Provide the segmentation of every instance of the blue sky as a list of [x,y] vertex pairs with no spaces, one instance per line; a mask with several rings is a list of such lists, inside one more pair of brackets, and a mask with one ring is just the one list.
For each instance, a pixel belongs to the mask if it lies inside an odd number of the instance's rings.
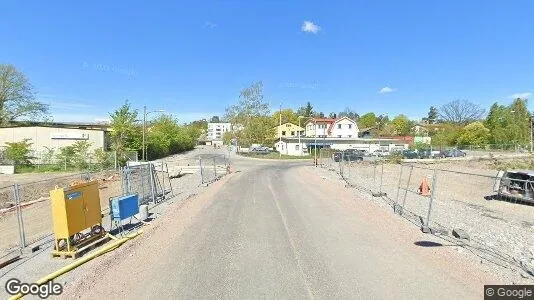
[[146,104],[150,110],[164,109],[183,121],[223,114],[225,107],[235,102],[241,89],[258,80],[264,81],[266,96],[273,108],[279,105],[295,108],[309,100],[319,110],[327,113],[350,107],[361,114],[370,111],[392,115],[402,113],[417,119],[425,115],[430,105],[438,106],[454,99],[466,99],[487,107],[496,100],[507,104],[515,93],[527,96],[534,92],[534,1],[290,1],[274,0],[154,1],[89,1],[85,3],[66,1],[8,1],[3,1],[0,20],[3,29],[0,62],[13,64],[27,75],[36,88],[40,100],[50,104],[54,121],[91,121],[108,118],[108,114],[128,99],[136,109]]

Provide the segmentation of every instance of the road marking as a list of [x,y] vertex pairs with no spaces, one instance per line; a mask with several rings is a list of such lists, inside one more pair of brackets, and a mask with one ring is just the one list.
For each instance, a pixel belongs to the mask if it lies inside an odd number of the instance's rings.
[[275,203],[278,211],[282,220],[286,234],[292,250],[295,261],[299,271],[299,273],[308,293],[309,299],[314,299],[310,284],[306,278],[304,271],[299,260],[295,245],[293,240],[290,235],[289,230],[286,219],[282,212],[276,195],[272,186],[271,178],[268,176],[268,187],[270,191],[273,196],[273,200]]

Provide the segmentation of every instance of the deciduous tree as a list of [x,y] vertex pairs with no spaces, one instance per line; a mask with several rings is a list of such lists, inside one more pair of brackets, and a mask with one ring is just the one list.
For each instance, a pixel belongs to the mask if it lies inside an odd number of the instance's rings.
[[25,119],[35,120],[45,117],[48,112],[48,105],[41,103],[35,99],[35,93],[33,87],[26,76],[12,65],[0,64],[0,124],[5,124],[16,120]]
[[447,122],[457,124],[466,124],[466,123],[478,120],[484,115],[484,109],[478,105],[473,103],[466,100],[455,100],[442,106],[438,111],[439,117],[442,122]]

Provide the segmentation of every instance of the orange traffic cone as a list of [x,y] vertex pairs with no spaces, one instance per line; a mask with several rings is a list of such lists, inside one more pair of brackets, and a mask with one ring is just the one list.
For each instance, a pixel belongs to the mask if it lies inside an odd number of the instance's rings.
[[422,181],[420,185],[419,190],[418,190],[420,195],[425,196],[430,196],[430,189],[428,181],[428,180],[425,176]]

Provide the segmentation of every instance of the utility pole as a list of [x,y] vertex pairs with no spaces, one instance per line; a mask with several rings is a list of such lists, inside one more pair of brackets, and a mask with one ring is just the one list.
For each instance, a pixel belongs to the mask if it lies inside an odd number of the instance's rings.
[[532,115],[529,115],[530,129],[530,151],[532,154],[533,150],[533,122]]
[[314,124],[315,132],[314,137],[315,135],[314,152],[314,164],[316,168],[317,166],[317,123],[315,119],[314,120]]
[[302,116],[298,116],[298,124],[299,128],[298,135],[299,153],[299,156],[302,156],[303,151],[302,153],[301,137],[300,131],[301,125],[301,120]]
[[143,122],[142,139],[142,161],[145,161],[145,138],[146,120],[146,104],[143,109]]
[[280,159],[282,155],[281,151],[282,147],[282,137],[281,133],[282,129],[282,102],[280,102],[279,122],[279,142],[280,148],[279,155]]

